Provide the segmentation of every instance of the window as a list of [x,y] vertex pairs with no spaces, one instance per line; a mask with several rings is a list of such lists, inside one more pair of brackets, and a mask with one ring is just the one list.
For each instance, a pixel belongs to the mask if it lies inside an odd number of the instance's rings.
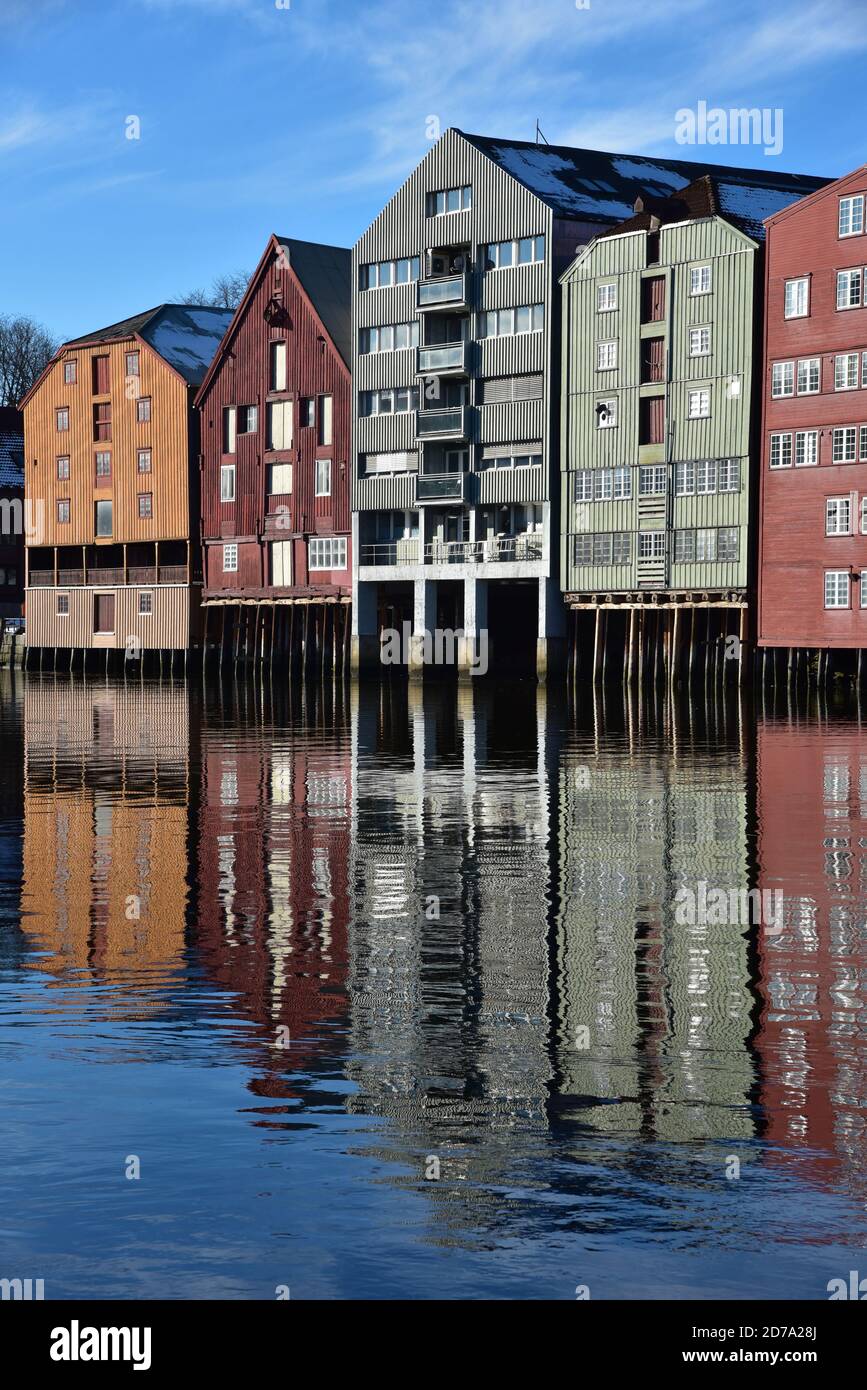
[[427,205],[427,216],[436,216],[468,210],[472,208],[472,190],[470,186],[436,191],[428,194]]
[[419,277],[420,261],[419,257],[415,257],[361,265],[360,270],[360,290],[367,290],[417,281]]
[[847,497],[826,499],[826,516],[825,533],[827,536],[850,535],[851,510],[851,499]]
[[293,571],[292,567],[293,553],[293,543],[289,541],[271,542],[269,549],[270,553],[270,568],[271,584],[276,587],[291,587],[293,583]]
[[612,539],[612,563],[617,564],[625,564],[630,562],[631,558],[631,535],[627,532],[621,533],[614,533]]
[[674,560],[676,564],[693,562],[695,558],[695,532],[691,530],[674,532]]
[[688,391],[688,419],[706,418],[710,416],[710,391],[706,389]]
[[140,355],[138,351],[130,351],[125,354],[125,374],[127,378],[140,376]]
[[848,609],[850,605],[850,572],[846,570],[825,571],[824,578],[824,608],[829,609]]
[[723,493],[734,493],[740,491],[740,461],[736,458],[718,460],[718,492]]
[[772,397],[779,397],[790,396],[794,394],[794,364],[791,362],[773,363],[772,370]]
[[58,594],[56,598],[56,615],[60,617],[69,616],[70,609],[69,602],[69,594]]
[[544,259],[544,236],[535,236],[518,240],[489,244],[485,252],[485,269],[490,270],[540,262]]
[[137,452],[137,470],[138,474],[150,474],[152,470],[152,453],[150,449],[139,449]]
[[663,466],[643,466],[639,468],[639,496],[656,495],[665,494],[667,490],[667,467]]
[[859,267],[837,272],[836,283],[836,309],[843,310],[860,306],[862,299],[862,269]]
[[70,520],[70,499],[59,499],[57,503],[57,519],[58,523],[68,523]]
[[69,410],[67,406],[56,410],[56,430],[59,432],[64,432],[69,430]]
[[93,405],[93,439],[97,442],[111,442],[111,402],[101,402]]
[[639,559],[657,559],[664,558],[665,552],[665,531],[639,532],[639,547],[638,551]]
[[223,444],[222,449],[224,454],[234,454],[236,450],[237,420],[237,412],[235,406],[223,408]]
[[526,375],[528,376],[507,377],[484,379],[479,382],[481,404],[489,404],[521,400],[542,399],[542,375]]
[[705,327],[693,328],[689,330],[689,356],[692,357],[709,355],[710,351],[711,330],[709,326]]
[[362,329],[359,338],[359,349],[362,356],[382,352],[414,348],[419,345],[419,324],[417,320],[409,323],[386,325]]
[[737,562],[739,555],[739,535],[737,527],[719,528],[717,535],[717,561],[722,562],[732,563]]
[[347,537],[321,537],[310,540],[308,552],[309,560],[309,570],[334,570],[345,569],[347,565]]
[[316,459],[315,464],[315,497],[331,496],[331,459]]
[[832,462],[837,463],[852,462],[856,460],[856,427],[841,427],[833,429],[832,436]]
[[820,358],[811,358],[797,361],[797,394],[810,394],[820,392]]
[[113,533],[113,504],[111,500],[100,500],[95,503],[95,532],[97,537],[110,537]]
[[271,450],[291,449],[293,441],[293,404],[291,400],[268,403],[266,410],[266,449]]
[[690,267],[689,292],[691,296],[709,293],[711,288],[711,269],[710,265]]
[[376,474],[390,474],[407,472],[418,468],[418,454],[406,451],[396,451],[384,453],[370,453],[360,455],[359,460],[361,477]]
[[626,564],[631,560],[631,535],[627,532],[620,533],[597,533],[574,536],[573,551],[575,564],[597,565]]
[[284,340],[270,343],[270,390],[275,391],[285,391],[287,387],[287,344]]
[[597,312],[604,312],[612,311],[617,309],[617,282],[608,282],[597,285]]
[[267,471],[267,495],[286,495],[292,493],[293,467],[292,463],[269,464]]
[[859,383],[859,353],[852,353],[840,354],[835,357],[835,390],[847,390],[857,388]]
[[[631,498],[631,469],[624,466],[613,468],[582,469],[575,472],[575,497],[577,501],[604,501],[614,499],[618,500]],[[541,454],[536,460],[541,463]]]
[[150,519],[152,516],[152,493],[140,493],[138,496],[138,513],[139,519]]
[[778,433],[770,435],[770,465],[771,469],[780,468],[787,468],[792,466],[792,435],[788,433]]
[[809,280],[807,276],[785,281],[784,300],[784,315],[786,319],[807,316],[809,309]]
[[299,400],[299,423],[302,428],[309,428],[315,426],[315,399],[312,397],[301,397]]
[[695,495],[695,463],[690,461],[675,463],[675,495]]
[[867,571],[861,571],[860,576],[860,605],[862,609],[867,607]]
[[859,430],[860,440],[860,457],[861,461],[867,461],[867,426],[862,425]]
[[319,397],[318,428],[318,446],[329,447],[332,442],[332,431],[333,399],[331,395],[323,395]]
[[97,480],[102,479],[106,479],[111,477],[111,456],[110,452],[104,451],[97,451],[95,458],[95,470]]
[[72,359],[64,361],[64,384],[76,384],[77,380],[77,361]]
[[58,480],[68,480],[70,477],[70,460],[69,456],[62,456],[57,458],[56,463],[56,476]]
[[838,221],[838,236],[843,237],[854,235],[863,232],[864,220],[864,194],[840,198],[839,202]]
[[404,413],[418,409],[419,399],[418,389],[409,387],[375,391],[361,392],[359,396],[359,414],[364,417],[386,414]]
[[147,591],[143,591],[138,593],[138,614],[141,616],[150,616],[153,612],[153,596],[151,592]]
[[479,313],[479,337],[489,337],[510,336],[518,334],[541,331],[543,324],[543,305],[536,305],[502,309]]
[[602,341],[597,343],[597,370],[611,370],[617,368],[617,362],[618,344],[616,340],[611,341]]
[[715,460],[698,460],[696,464],[696,492],[700,495],[709,495],[716,492],[717,468]]
[[233,573],[238,571],[238,548],[237,544],[225,544],[223,547],[223,573]]
[[597,425],[597,429],[610,428],[617,426],[617,403],[615,399],[597,401],[595,408]]
[[139,397],[136,402],[136,414],[137,422],[142,423],[148,423],[151,419],[151,397]]
[[233,502],[236,500],[236,466],[233,464],[221,465],[221,503]]
[[813,430],[809,431],[798,431],[795,435],[795,467],[815,466],[818,462],[818,431]]
[[709,563],[716,561],[716,553],[717,535],[715,529],[697,529],[695,533],[695,558],[697,562]]
[[258,427],[258,407],[255,405],[246,405],[237,407],[237,434],[251,434],[256,432]]

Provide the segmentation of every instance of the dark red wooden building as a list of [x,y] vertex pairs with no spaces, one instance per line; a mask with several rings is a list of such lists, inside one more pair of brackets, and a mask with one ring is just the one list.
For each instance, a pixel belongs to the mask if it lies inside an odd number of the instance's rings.
[[[297,604],[317,605],[316,633],[336,651],[342,651],[351,597],[351,530],[349,489],[351,254],[345,249],[272,236],[196,398],[201,417],[202,531],[205,610],[232,609],[230,627],[236,634],[235,651],[274,652],[288,641],[290,610]],[[225,641],[226,613],[215,619],[212,612],[209,641]],[[314,630],[306,613],[304,632]]]
[[802,649],[848,649],[858,653],[867,645],[867,267],[867,165],[862,167],[767,219],[763,437],[760,529],[759,646]]

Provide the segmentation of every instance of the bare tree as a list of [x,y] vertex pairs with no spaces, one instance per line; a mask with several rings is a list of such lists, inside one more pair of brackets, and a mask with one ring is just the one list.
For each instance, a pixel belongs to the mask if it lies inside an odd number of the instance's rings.
[[24,316],[15,317],[0,314],[0,406],[16,406],[32,385],[57,350],[58,344],[43,327],[31,319]]
[[220,275],[214,278],[209,289],[197,288],[180,297],[177,302],[196,305],[210,306],[235,310],[243,297],[250,279],[249,274],[241,272]]

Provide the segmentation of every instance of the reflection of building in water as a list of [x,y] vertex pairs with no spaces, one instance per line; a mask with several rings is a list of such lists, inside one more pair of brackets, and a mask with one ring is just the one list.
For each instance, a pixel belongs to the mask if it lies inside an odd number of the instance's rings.
[[610,1133],[637,1133],[664,1140],[747,1137],[754,1132],[749,1093],[755,1079],[748,1046],[751,1031],[748,944],[741,926],[680,925],[675,919],[675,898],[680,888],[748,888],[746,765],[736,743],[709,759],[707,745],[694,749],[673,730],[662,739],[648,733],[634,750],[618,736],[577,733],[561,757],[559,773],[560,913],[557,933],[559,1022],[557,1046],[559,1089],[582,1102],[575,1114],[587,1126]]
[[[238,1012],[252,1023],[270,1048],[269,1069],[282,1076],[312,1064],[319,1052],[329,1050],[326,1035],[339,1027],[346,1013],[345,973],[348,902],[347,883],[350,785],[349,738],[342,720],[337,716],[326,729],[286,720],[247,724],[238,735],[212,718],[202,732],[202,783],[198,854],[199,905],[196,943],[209,974],[234,995]],[[273,1079],[254,1088],[278,1092],[286,1083]]]
[[21,925],[32,946],[45,953],[31,964],[48,972],[80,973],[80,983],[107,982],[142,1006],[142,991],[158,988],[182,962],[187,891],[188,775],[189,709],[184,688],[33,680],[27,683],[24,720],[25,782],[24,876]]
[[839,1185],[841,1176],[865,1196],[867,1036],[864,989],[865,925],[867,918],[867,752],[860,727],[846,725],[807,727],[763,722],[758,727],[758,814],[761,887],[783,893],[784,930],[759,935],[760,985],[764,1000],[756,1042],[764,1074],[763,1094],[768,1114],[768,1138],[781,1146],[813,1151],[805,1158],[817,1177]]
[[525,711],[519,693],[498,708],[492,693],[462,687],[418,688],[385,684],[358,690],[353,723],[353,881],[356,909],[352,932],[352,1077],[362,1093],[350,1102],[361,1111],[389,1114],[410,1128],[421,1147],[471,1137],[478,1141],[486,1125],[498,1130],[543,1115],[551,1069],[547,1053],[549,853],[544,691],[527,690]]

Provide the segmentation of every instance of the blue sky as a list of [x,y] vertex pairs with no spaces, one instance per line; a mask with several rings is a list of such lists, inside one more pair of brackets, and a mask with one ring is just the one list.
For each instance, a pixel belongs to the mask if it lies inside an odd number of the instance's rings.
[[[568,0],[331,0],[196,0],[0,0],[0,312],[29,313],[60,337],[73,336],[177,296],[223,271],[253,268],[271,231],[350,246],[428,149],[430,118],[477,133],[532,140],[537,116],[549,142],[701,159],[702,148],[675,144],[675,112],[695,105],[782,108],[785,138],[777,168],[834,176],[867,161],[863,67],[867,40],[867,9],[862,0],[790,0],[776,7],[741,0],[590,0],[588,9]],[[758,166],[770,161],[754,146],[712,146],[706,156],[710,161]],[[141,121],[141,139],[125,138],[130,115]]]

